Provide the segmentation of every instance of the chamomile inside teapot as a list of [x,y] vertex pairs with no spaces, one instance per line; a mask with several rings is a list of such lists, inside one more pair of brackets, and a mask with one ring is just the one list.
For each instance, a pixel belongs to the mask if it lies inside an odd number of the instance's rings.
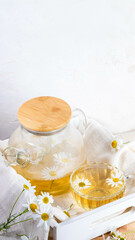
[[[64,100],[54,97],[37,97],[39,98],[30,99],[21,106],[18,111],[18,118],[20,125],[11,136],[9,140],[8,146],[4,151],[5,156],[8,161],[16,171],[27,179],[30,180],[32,185],[36,185],[36,191],[38,195],[42,191],[49,192],[54,195],[64,193],[69,190],[70,186],[69,179],[73,170],[81,165],[85,162],[84,149],[83,137],[80,131],[80,126],[86,127],[86,118],[82,111],[77,110],[72,114],[71,108]],[[82,118],[79,122],[78,127],[74,125],[72,120],[74,115],[79,117],[81,114]]]

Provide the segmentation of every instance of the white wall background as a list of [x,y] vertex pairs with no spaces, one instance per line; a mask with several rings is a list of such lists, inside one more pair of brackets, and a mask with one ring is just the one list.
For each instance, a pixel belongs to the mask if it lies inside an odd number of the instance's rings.
[[69,102],[70,106],[82,108],[87,114],[103,123],[115,132],[130,130],[135,128],[135,25],[135,0],[38,0],[0,0],[0,138],[3,139],[9,136],[16,126],[15,120],[18,107],[26,100],[33,97],[44,95],[49,95],[59,97]]

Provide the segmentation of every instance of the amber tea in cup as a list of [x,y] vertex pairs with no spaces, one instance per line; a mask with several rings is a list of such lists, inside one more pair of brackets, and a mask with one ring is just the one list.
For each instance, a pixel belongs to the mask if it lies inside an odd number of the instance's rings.
[[73,195],[75,199],[79,206],[87,210],[90,210],[108,203],[118,199],[122,197],[125,190],[125,178],[122,172],[115,167],[105,163],[93,163],[89,165],[85,165],[79,168],[72,173],[70,180]]

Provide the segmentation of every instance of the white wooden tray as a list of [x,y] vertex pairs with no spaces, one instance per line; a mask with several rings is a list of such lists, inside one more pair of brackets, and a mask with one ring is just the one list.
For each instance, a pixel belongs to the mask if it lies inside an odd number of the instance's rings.
[[135,193],[134,193],[127,196],[113,202],[97,208],[93,210],[84,213],[65,221],[61,223],[55,228],[53,230],[53,236],[54,240],[89,240],[94,238],[109,231],[114,226],[117,228],[129,223],[133,221],[135,221]]

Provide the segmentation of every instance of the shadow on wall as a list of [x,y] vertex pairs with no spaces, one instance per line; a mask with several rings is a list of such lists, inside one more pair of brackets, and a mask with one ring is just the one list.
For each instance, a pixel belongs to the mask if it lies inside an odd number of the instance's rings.
[[26,99],[23,95],[23,98],[19,96],[14,92],[1,88],[0,89],[0,140],[3,140],[9,138],[13,131],[18,127],[19,123],[17,120],[17,111],[19,107]]

